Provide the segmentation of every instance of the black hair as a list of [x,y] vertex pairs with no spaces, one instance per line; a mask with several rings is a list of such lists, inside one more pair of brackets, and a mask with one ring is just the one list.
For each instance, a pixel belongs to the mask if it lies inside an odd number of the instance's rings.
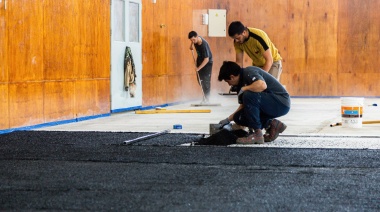
[[229,26],[228,31],[229,36],[232,37],[236,35],[236,34],[240,35],[246,28],[240,21],[236,21],[232,22]]
[[197,37],[198,36],[196,32],[195,31],[191,31],[190,33],[189,31],[188,38],[189,39],[191,39],[193,37]]
[[218,78],[219,81],[228,80],[230,80],[230,75],[237,76],[240,74],[241,67],[236,63],[231,61],[224,61],[222,66],[221,66]]

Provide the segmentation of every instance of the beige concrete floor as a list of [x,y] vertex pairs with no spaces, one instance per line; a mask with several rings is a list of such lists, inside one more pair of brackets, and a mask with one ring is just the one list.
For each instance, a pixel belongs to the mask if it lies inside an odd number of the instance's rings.
[[[341,114],[341,98],[292,98],[292,104],[290,112],[285,116],[278,118],[288,126],[286,130],[276,141],[262,145],[252,145],[263,147],[320,148],[363,148],[380,149],[380,124],[363,124],[361,128],[355,128],[338,126],[330,127],[330,124],[342,121]],[[218,95],[211,98],[211,103],[220,103],[220,106],[207,106],[195,107],[190,105],[200,103],[200,101],[189,102],[181,104],[165,107],[164,109],[171,110],[179,110],[188,109],[195,110],[210,109],[211,113],[171,113],[149,114],[136,114],[134,111],[114,114],[110,116],[84,121],[41,128],[37,130],[64,131],[97,131],[120,132],[157,132],[170,129],[172,133],[192,133],[209,134],[209,127],[210,123],[217,123],[235,111],[238,106],[236,95]],[[368,106],[376,103],[380,103],[380,98],[364,98],[363,121],[374,120],[380,120],[380,106]],[[181,124],[183,129],[172,129],[175,124]]]

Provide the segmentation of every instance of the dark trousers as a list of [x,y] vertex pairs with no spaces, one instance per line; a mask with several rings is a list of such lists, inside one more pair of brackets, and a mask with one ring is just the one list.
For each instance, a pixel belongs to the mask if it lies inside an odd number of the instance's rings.
[[242,95],[243,102],[244,108],[235,113],[233,118],[235,123],[244,126],[254,129],[260,129],[267,128],[271,120],[278,117],[282,116],[288,113],[290,109],[289,107],[284,105],[277,99],[273,93],[267,93],[263,92],[257,93],[249,91],[245,91]]
[[206,99],[208,100],[210,95],[211,86],[211,82],[212,66],[213,63],[209,63],[207,64],[201,69],[200,69],[198,73],[201,81],[201,85]]

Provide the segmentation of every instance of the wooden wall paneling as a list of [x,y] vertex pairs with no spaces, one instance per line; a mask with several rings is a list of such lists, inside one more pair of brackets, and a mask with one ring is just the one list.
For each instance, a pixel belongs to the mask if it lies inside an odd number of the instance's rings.
[[361,96],[378,97],[380,92],[380,89],[378,85],[378,79],[380,78],[380,74],[378,73],[370,73],[366,74],[356,73],[339,73],[338,76],[339,80],[338,89],[338,96]]
[[20,0],[18,1],[8,1],[7,13],[11,18],[8,22],[8,35],[10,39],[8,41],[9,48],[8,49],[8,56],[9,76],[9,82],[20,82],[34,80],[41,80],[44,78],[43,73],[43,53],[42,49],[43,39],[43,2],[36,0]]
[[167,81],[167,91],[166,89],[167,95],[166,94],[167,99],[167,103],[171,103],[180,101],[180,99],[183,95],[181,94],[184,92],[182,88],[182,86],[181,75],[170,75],[172,76],[168,76]]
[[158,85],[155,90],[155,98],[156,102],[152,105],[160,104],[164,104],[168,103],[168,92],[173,92],[173,90],[169,89],[168,82],[168,77],[166,76],[155,77],[157,78],[155,80],[157,84],[155,85]]
[[5,11],[5,1],[1,1],[0,4],[0,55],[0,84],[3,83],[8,83],[8,33],[7,25],[8,19],[8,13],[6,9]]
[[181,2],[179,11],[181,12],[177,13],[182,15],[179,17],[178,18],[180,22],[180,28],[177,30],[179,30],[181,39],[183,39],[185,48],[182,48],[182,53],[189,53],[190,40],[188,38],[188,34],[192,29],[193,31],[193,21],[189,21],[193,19],[193,13],[192,2],[190,1],[183,1],[185,2]]
[[76,44],[78,44],[79,35],[78,16],[80,15],[78,11],[78,1],[74,0],[59,1],[53,0],[45,0],[44,17],[44,40],[44,68],[45,78],[48,80],[64,80],[73,79],[77,77],[74,67],[75,60],[80,59],[74,55]]
[[294,96],[291,88],[295,86],[300,86],[293,81],[293,76],[298,74],[296,73],[292,73],[287,66],[283,66],[283,74],[282,72],[280,81],[282,85],[284,85],[287,90],[291,96]]
[[0,83],[0,100],[1,98],[0,105],[0,130],[9,128],[9,110],[8,91],[8,83]]
[[182,50],[184,47],[185,42],[177,36],[178,37],[172,38],[177,41],[171,42],[171,46],[167,49],[168,57],[167,71],[169,76],[176,76],[181,75],[186,73],[186,69],[189,69],[190,67],[184,63],[185,56],[189,56],[189,51],[187,55],[182,54],[181,48]]
[[[156,23],[154,20],[155,18],[153,14],[153,13],[155,6],[152,2],[151,0],[143,0],[142,3],[142,61],[143,65],[142,74],[142,78],[146,77],[150,77],[154,75],[155,65],[154,56],[156,49],[156,45],[154,42],[153,38],[154,34],[154,30],[153,30]],[[143,99],[145,95],[143,91]]]
[[[310,95],[326,95],[335,96],[337,93],[337,18],[338,2],[334,1],[324,0],[323,2],[315,0],[309,4],[312,9],[308,13],[310,16],[310,21],[306,24],[311,24],[308,28],[308,34],[309,54],[308,52],[309,58],[307,64],[307,68],[308,72],[313,73],[313,78],[318,79],[317,83],[312,80],[308,86],[313,88]],[[320,78],[324,76],[326,78]]]
[[19,83],[11,83],[9,86],[9,113],[10,121],[9,127],[14,128],[22,126],[30,126],[42,123],[44,123],[44,119],[43,104],[44,100],[43,93],[44,88],[42,83],[38,82],[23,82]]
[[315,73],[316,75],[324,71],[332,72],[336,72],[337,66],[337,62],[336,58],[337,52],[337,19],[338,1],[333,1],[325,0],[321,2],[320,0],[316,0],[307,2],[307,10],[304,11],[307,13],[306,23],[307,27],[305,33],[307,33],[305,37],[307,45],[307,53],[308,57],[307,66],[307,71],[310,72]]
[[181,98],[182,101],[197,100],[202,101],[203,96],[202,91],[200,86],[197,82],[197,79],[195,73],[191,75],[182,75],[181,78],[181,88],[182,94]]
[[167,76],[163,76],[159,77],[157,76],[153,76],[151,77],[145,77],[142,79],[143,87],[143,94],[144,96],[143,101],[143,105],[147,106],[163,104],[168,103],[166,102],[167,96]]
[[[363,93],[359,96],[368,96],[375,97],[373,96],[379,97],[380,93],[380,86],[378,86],[379,82],[380,76],[379,70],[375,70],[376,73],[368,73],[365,75],[364,82],[367,82],[365,83],[364,84],[364,89],[365,93],[363,95]],[[350,80],[351,82],[353,81],[351,80]]]
[[[143,11],[150,12],[151,16],[143,17],[143,25],[152,22],[152,25],[146,25],[151,28],[143,27],[143,36],[149,36],[147,41],[143,43],[143,76],[142,80],[143,88],[143,105],[154,105],[166,103],[167,97],[166,91],[167,83],[168,56],[167,52],[168,44],[168,40],[167,27],[173,27],[168,25],[166,12],[167,8],[167,1],[157,1],[155,4],[150,1],[144,1],[145,3],[144,7],[148,7]],[[145,60],[152,60],[145,65],[144,63]],[[149,32],[145,34],[144,32]]]
[[76,78],[81,79],[85,79],[92,78],[97,67],[97,45],[99,45],[96,35],[97,33],[97,19],[93,15],[99,7],[103,7],[106,5],[101,5],[101,2],[95,1],[76,1],[77,6],[73,8],[74,12],[76,15],[74,21],[77,25],[79,29],[75,29],[78,33],[72,36],[77,36],[73,41],[74,53],[73,51],[74,62],[73,60],[75,73],[74,74]]
[[[75,91],[75,82],[71,81],[52,81],[44,83],[44,114],[45,122],[52,122],[60,120],[68,120],[76,118],[76,113],[74,109],[76,100]],[[82,101],[79,98],[78,101]]]
[[[338,57],[338,67],[339,77],[346,81],[340,81],[339,86],[339,93],[343,95],[366,95],[374,92],[368,92],[379,83],[373,80],[368,76],[374,76],[370,73],[379,73],[380,61],[377,59],[380,52],[378,46],[379,42],[380,26],[379,21],[380,15],[377,10],[380,5],[380,1],[361,1],[354,0],[350,1],[339,1],[339,10]],[[380,93],[375,93],[377,97]],[[353,79],[356,83],[352,83]]]
[[291,96],[332,96],[331,93],[337,93],[338,89],[336,85],[336,79],[337,81],[336,73],[322,72],[317,74],[311,73],[294,73],[290,74],[288,73],[284,73],[284,80],[281,81],[283,85],[286,85],[286,88]]
[[[306,33],[307,31],[307,27],[306,22],[308,9],[307,8],[307,2],[301,1],[303,2],[295,1],[289,1],[288,5],[289,7],[288,32],[289,39],[288,42],[288,55],[287,64],[288,72],[292,78],[298,79],[299,75],[298,73],[307,73],[307,66],[309,47]],[[300,94],[296,91],[299,89],[293,89],[293,95],[306,95],[304,94]],[[289,84],[286,84],[288,89]],[[301,86],[299,83],[297,86]]]
[[8,19],[8,10],[5,10],[5,1],[1,1],[0,4],[0,130],[9,128],[9,112],[8,89],[9,81],[8,76],[8,31],[7,27]]
[[214,1],[204,0],[202,3],[202,7],[206,9],[216,9],[216,2],[218,1]]
[[[240,8],[241,15],[240,19],[234,21],[241,21],[245,26],[249,27],[253,27],[265,30],[262,25],[263,21],[265,24],[267,18],[268,18],[266,13],[268,12],[267,10],[263,8],[264,2],[260,2],[259,0],[250,0],[252,1],[248,1],[244,8]],[[275,8],[278,9],[280,8]]]
[[[95,2],[81,2],[70,0],[63,2],[51,0],[42,1],[32,0],[22,0],[18,1],[8,1],[8,11],[0,10],[0,17],[1,37],[9,36],[13,38],[8,43],[8,39],[1,39],[1,54],[0,58],[2,66],[0,74],[1,100],[0,108],[1,112],[0,129],[34,125],[50,121],[69,119],[75,117],[93,115],[101,113],[108,113],[110,105],[109,95],[110,36],[109,30],[110,0],[102,0]],[[75,82],[75,78],[85,78],[85,81]],[[4,17],[5,13],[12,17],[9,21]],[[98,81],[92,80],[97,77]],[[10,70],[9,74],[5,69]]]
[[300,93],[303,93],[302,88],[303,85],[305,84],[303,80],[301,80],[301,73],[291,73],[287,72],[289,73],[284,73],[283,76],[280,76],[283,78],[281,82],[282,82],[282,84],[286,85],[286,89],[291,96],[295,96],[293,95],[296,94],[300,95]]
[[154,55],[153,59],[154,63],[154,71],[155,75],[161,76],[167,74],[167,63],[168,57],[167,59],[168,37],[168,27],[173,27],[168,25],[167,14],[166,9],[167,11],[167,1],[157,1],[154,5],[153,15],[154,19],[153,20],[154,24],[152,29],[153,33],[152,41],[154,44]]
[[158,39],[159,37],[158,46],[157,56],[158,70],[159,82],[165,84],[165,89],[161,89],[163,86],[159,83],[158,91],[158,95],[166,98],[158,100],[158,104],[167,103],[168,101],[168,92],[170,92],[174,89],[170,87],[171,85],[168,75],[169,71],[169,65],[172,61],[170,57],[170,43],[172,40],[173,34],[170,33],[170,30],[173,30],[172,17],[172,5],[169,3],[172,1],[160,1],[159,6],[154,12],[155,16],[158,17],[159,24]]
[[[167,17],[166,17],[168,25],[167,30],[168,39],[167,58],[168,89],[167,97],[169,102],[173,102],[177,101],[181,96],[181,92],[174,92],[174,90],[178,90],[180,87],[178,76],[184,74],[182,61],[184,56],[181,51],[186,47],[186,43],[188,42],[186,34],[182,34],[181,27],[182,29],[181,20],[184,17],[182,13],[178,13],[178,11],[181,11],[181,1],[168,1],[168,7],[173,13],[166,13]],[[173,15],[174,11],[176,15]],[[179,93],[179,95],[176,94]]]
[[[373,66],[379,67],[379,63],[377,58],[378,52],[378,43],[371,43],[372,29],[378,30],[378,20],[371,20],[371,13],[378,13],[376,5],[378,5],[377,1],[367,1],[354,0],[350,1],[339,1],[339,38],[338,36],[339,44],[339,73],[361,73],[370,72],[376,68]],[[372,44],[376,50],[376,51],[371,50]],[[379,34],[379,31],[373,33]]]
[[282,83],[286,84],[286,88],[291,96],[307,96],[311,91],[311,90],[308,86],[308,84],[311,80],[311,74],[307,73],[297,73],[295,72],[291,74],[289,73],[287,73],[286,79],[290,79],[289,81],[285,80]]
[[106,79],[100,80],[96,80],[95,101],[96,103],[95,106],[96,110],[94,110],[98,112],[98,114],[106,114],[110,113],[110,107],[111,109],[110,100],[110,79]]
[[213,9],[226,9],[227,11],[227,0],[221,0],[219,1],[208,1],[208,3],[212,3],[213,5]]
[[206,9],[207,9],[206,6],[206,2],[207,4],[208,0],[198,0],[196,1],[190,1],[192,2],[192,6],[193,10]]
[[[337,45],[337,16],[336,12],[338,3],[330,1],[324,1],[322,5],[318,0],[298,3],[300,2],[289,2],[289,17],[290,21],[289,26],[288,57],[288,62],[287,67],[290,74],[307,72],[313,75],[312,79],[317,79],[325,73],[329,73],[326,82],[331,80],[332,84],[326,84],[326,86],[314,86],[315,80],[310,80],[305,86],[309,87],[301,90],[293,90],[293,95],[316,95],[326,93],[330,95],[336,95],[336,82],[337,78],[336,71],[337,63],[336,59]],[[283,79],[288,83],[293,82]],[[290,84],[286,83],[288,89]],[[332,89],[328,88],[335,85]],[[335,93],[327,92],[328,90]]]
[[[286,88],[290,94],[290,95],[295,96],[331,96],[331,93],[337,93],[337,88],[334,83],[336,80],[335,73],[324,72],[317,75],[313,73],[293,73],[292,75],[288,74],[286,79],[290,79],[290,81],[286,81],[282,83],[287,83]],[[320,89],[322,87],[325,89]]]
[[306,96],[335,96],[337,93],[337,83],[336,85],[337,80],[337,76],[336,72],[328,70],[321,70],[321,72],[316,74],[312,72],[308,73],[310,75],[306,86],[309,88],[309,92],[304,95]]
[[[189,49],[191,41],[188,38],[188,33],[192,30],[194,30],[193,25],[193,21],[189,21],[194,19],[193,18],[193,14],[192,3],[191,1],[181,1],[180,7],[179,11],[181,16],[176,18],[180,21],[180,27],[179,31],[180,33],[179,35],[181,44],[181,48],[176,48],[179,53],[180,57],[177,61],[177,68],[181,70],[180,71],[181,75],[186,75],[194,73],[195,67],[190,49]],[[176,60],[174,57],[173,60]]]
[[[244,6],[245,4],[251,2],[249,1],[244,1],[244,2],[233,0],[223,0],[225,1],[221,1],[224,6],[224,8],[219,8],[222,9],[226,9],[227,11],[227,30],[230,23],[234,21],[239,21],[247,14],[243,14],[243,12],[242,11],[247,9],[249,7]],[[228,31],[227,34],[228,36]]]
[[339,73],[338,75],[339,81],[338,88],[339,90],[338,95],[341,96],[365,96],[367,92],[368,84],[366,81],[367,80],[366,76],[360,73]]
[[[181,75],[181,68],[178,66],[181,60],[180,49],[182,49],[184,45],[181,39],[182,35],[180,33],[179,28],[181,27],[179,13],[177,17],[171,14],[173,13],[166,13],[167,17],[166,18],[166,31],[168,37],[167,41],[166,52],[166,63],[167,61],[166,67],[167,75]],[[179,11],[180,7],[180,1],[167,1],[167,11]]]
[[155,77],[151,76],[143,76],[142,79],[142,85],[143,83],[142,90],[143,97],[142,101],[142,105],[152,105],[151,101],[156,101],[155,98],[155,86],[157,86],[154,81]]
[[[110,13],[109,0],[104,0],[102,1],[97,1],[93,2],[87,1],[78,1],[78,14],[76,22],[78,22],[78,38],[74,40],[78,41],[78,43],[74,43],[74,68],[76,72],[75,77],[82,79],[98,77],[109,77],[110,73],[110,58],[109,54],[103,54],[109,52],[110,52],[110,30],[104,30],[106,29],[110,29]],[[93,14],[97,14],[95,19]]]
[[79,81],[75,81],[75,90],[73,94],[72,92],[72,96],[75,100],[75,117],[83,117],[95,115],[100,113],[98,108],[96,106],[96,98],[97,90],[96,92],[97,85],[95,80],[77,80]]
[[264,30],[268,34],[272,41],[275,40],[281,40],[279,39],[274,39],[278,37],[282,38],[285,33],[282,32],[286,27],[288,11],[288,0],[279,0],[271,2],[271,4],[267,4],[266,2],[257,0],[253,1],[250,1],[251,7],[248,7],[246,10],[247,15],[242,17],[242,21],[246,26],[258,28]]
[[[371,2],[369,14],[370,25],[370,29],[368,37],[368,43],[369,43],[367,52],[370,56],[371,57],[366,57],[364,58],[369,60],[368,63],[369,65],[367,69],[364,69],[364,72],[369,74],[376,73],[376,74],[380,73],[380,61],[378,58],[380,54],[380,50],[379,46],[380,40],[380,20],[380,13],[378,12],[378,8],[380,8],[380,1],[376,0],[372,0]],[[376,84],[371,84],[374,85]]]
[[192,29],[188,31],[187,36],[189,32],[192,31],[192,30],[197,32],[199,36],[201,36],[207,39],[208,35],[208,25],[203,25],[202,22],[202,14],[208,14],[208,10],[206,9],[200,9],[196,10],[193,10],[192,13],[192,25],[193,23]]
[[[102,0],[98,1],[94,1],[99,4],[95,7],[96,15],[95,35],[95,58],[94,56],[96,66],[94,72],[93,77],[97,78],[110,79],[110,67],[111,61],[110,55],[111,50],[110,47],[111,39],[110,30],[111,26],[110,22],[111,22],[110,18],[111,14],[110,9],[110,0]],[[94,18],[94,14],[90,17]]]

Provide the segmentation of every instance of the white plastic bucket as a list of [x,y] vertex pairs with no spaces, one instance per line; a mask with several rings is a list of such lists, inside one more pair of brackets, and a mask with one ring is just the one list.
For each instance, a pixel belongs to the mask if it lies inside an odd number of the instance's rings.
[[363,106],[364,102],[364,98],[345,97],[341,97],[341,107],[342,123],[342,127],[353,128],[361,128],[362,126]]

